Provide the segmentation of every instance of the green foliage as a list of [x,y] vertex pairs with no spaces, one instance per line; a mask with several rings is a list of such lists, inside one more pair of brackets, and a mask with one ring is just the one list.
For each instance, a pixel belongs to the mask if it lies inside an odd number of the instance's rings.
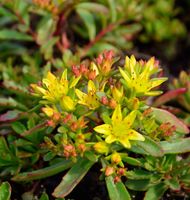
[[0,199],[3,200],[10,200],[11,192],[11,187],[9,183],[7,182],[3,182],[0,186]]
[[41,189],[36,195],[36,189],[41,180],[49,178],[60,173],[65,173],[61,182],[57,184],[52,195],[59,200],[63,200],[77,185],[94,165],[100,166],[100,178],[107,187],[108,195],[111,200],[129,200],[133,198],[131,190],[145,193],[144,199],[156,200],[162,198],[166,191],[181,191],[188,193],[190,186],[190,179],[189,155],[190,149],[189,130],[187,125],[170,112],[156,107],[176,98],[187,112],[180,111],[180,115],[189,125],[189,75],[182,72],[179,79],[174,81],[173,90],[163,95],[150,105],[152,101],[149,97],[161,94],[161,90],[154,90],[167,79],[157,75],[161,70],[156,60],[152,58],[147,61],[137,61],[134,56],[126,57],[125,64],[121,58],[114,56],[113,49],[119,56],[124,51],[132,49],[137,42],[145,43],[150,42],[168,42],[175,43],[175,38],[183,37],[186,33],[183,23],[176,18],[180,10],[176,9],[173,0],[152,1],[148,0],[141,1],[137,0],[97,0],[92,2],[87,0],[63,1],[57,0],[35,0],[31,1],[13,0],[0,0],[0,7],[0,113],[0,199],[9,200],[15,183],[20,185],[24,189],[18,198],[46,200],[50,199],[48,188]]

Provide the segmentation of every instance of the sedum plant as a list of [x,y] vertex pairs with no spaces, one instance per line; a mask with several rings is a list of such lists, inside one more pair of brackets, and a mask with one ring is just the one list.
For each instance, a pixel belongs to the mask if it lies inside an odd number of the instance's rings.
[[[52,195],[56,198],[64,198],[76,187],[93,165],[100,163],[100,181],[105,180],[110,200],[123,200],[132,199],[131,190],[144,192],[146,200],[159,199],[168,190],[174,191],[182,189],[188,192],[189,186],[188,178],[190,174],[188,162],[189,158],[183,159],[183,153],[190,151],[190,140],[186,135],[189,131],[186,125],[166,110],[155,108],[150,105],[150,98],[162,93],[157,87],[168,79],[160,76],[161,69],[157,61],[153,57],[147,61],[137,61],[134,56],[126,57],[124,66],[119,67],[117,62],[119,58],[115,57],[112,51],[106,51],[92,61],[84,61],[78,65],[64,67],[63,72],[58,71],[54,73],[49,70],[40,83],[31,84],[30,90],[31,94],[40,104],[31,111],[37,115],[32,127],[27,130],[25,123],[31,124],[29,115],[24,119],[13,120],[12,127],[21,138],[19,139],[7,137],[7,142],[2,136],[1,140],[4,145],[1,152],[6,151],[15,159],[18,167],[14,169],[14,162],[10,171],[1,166],[5,174],[12,174],[12,181],[20,182],[40,180],[67,170],[62,180],[55,189]],[[44,163],[36,171],[33,167],[40,162],[41,157]],[[12,148],[11,141],[16,144],[16,154]],[[176,174],[176,167],[180,165],[180,176]],[[29,164],[27,160],[34,162]],[[8,117],[7,113],[4,118]]]

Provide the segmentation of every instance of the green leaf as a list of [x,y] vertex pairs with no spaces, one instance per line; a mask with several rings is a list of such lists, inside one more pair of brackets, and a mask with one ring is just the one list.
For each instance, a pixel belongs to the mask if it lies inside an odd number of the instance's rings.
[[149,188],[145,195],[144,200],[158,200],[162,197],[164,193],[168,188],[164,183],[161,183],[157,184]]
[[72,191],[75,187],[82,179],[95,162],[93,162],[89,160],[82,158],[80,158],[77,162],[66,174],[63,178],[61,182],[55,189],[53,193],[53,196],[57,198],[63,198]]
[[4,97],[0,97],[0,107],[5,108],[17,108],[21,110],[26,111],[27,109],[28,108],[24,105],[18,102],[12,98],[10,97],[6,98]]
[[49,198],[47,194],[45,193],[43,193],[40,198],[39,200],[49,200]]
[[182,139],[178,139],[173,142],[169,142],[165,141],[160,142],[160,144],[165,154],[174,154],[183,153],[190,152],[190,138],[186,138]]
[[37,41],[38,41],[40,45],[47,43],[51,38],[53,33],[55,30],[55,21],[51,18],[52,17],[48,15],[43,18],[42,19],[39,23],[38,26],[37,37]]
[[76,8],[81,9],[87,10],[91,12],[95,12],[104,14],[108,14],[109,12],[108,8],[105,6],[101,4],[93,2],[83,2],[79,4],[77,4]]
[[84,154],[85,157],[89,160],[93,162],[97,162],[98,161],[98,157],[91,151],[86,151]]
[[7,182],[3,182],[0,186],[0,200],[10,200],[11,194],[11,187],[9,183]]
[[109,8],[110,6],[111,16],[111,21],[112,23],[116,21],[117,17],[116,6],[116,1],[114,0],[108,0]]
[[169,122],[172,125],[176,127],[176,131],[180,133],[189,133],[189,130],[187,126],[180,120],[172,114],[169,112],[165,110],[156,108],[150,108],[152,109],[152,113],[155,117],[157,121],[158,120],[161,123],[165,123]]
[[94,19],[94,16],[91,14],[92,13],[84,9],[78,8],[76,10],[79,15],[83,21],[88,31],[89,39],[92,40],[95,38],[96,34],[96,27]]
[[26,128],[22,123],[17,121],[18,122],[13,122],[11,125],[11,126],[15,132],[19,134],[23,134],[26,130]]
[[61,172],[68,169],[69,168],[73,165],[73,162],[69,160],[65,160],[63,161],[48,167],[41,169],[30,172],[27,172],[21,173],[13,177],[12,180],[16,182],[24,181],[28,181],[41,179],[52,176]]
[[134,158],[130,157],[129,157],[125,154],[120,154],[123,162],[125,162],[133,166],[141,166],[141,162],[138,160]]
[[138,169],[140,170],[136,169],[138,170],[128,171],[127,170],[126,175],[128,179],[138,179],[136,180],[145,179],[150,179],[152,177],[152,173],[142,170]]
[[184,183],[190,185],[190,174],[186,174],[182,176],[181,175],[180,180]]
[[129,194],[127,190],[122,182],[119,182],[115,184],[112,176],[109,176],[105,178],[106,182],[106,184],[108,191],[110,200],[129,200],[131,199]]
[[0,30],[0,40],[13,40],[28,41],[32,41],[33,39],[32,37],[24,33],[19,32],[14,30],[8,29],[4,29]]
[[179,180],[178,179],[174,177],[174,178],[166,180],[165,181],[166,185],[167,185],[171,188],[169,189],[176,190],[180,190],[181,187],[180,186]]
[[146,191],[148,188],[150,184],[150,180],[148,179],[136,180],[132,180],[128,179],[126,182],[126,185],[129,189],[137,191]]
[[[150,138],[146,136],[143,137],[145,137],[145,141],[138,141],[136,142],[136,146],[143,150],[147,155],[151,155],[156,157],[160,157],[164,155],[164,152],[160,144],[157,143]],[[133,151],[133,147],[131,150]]]

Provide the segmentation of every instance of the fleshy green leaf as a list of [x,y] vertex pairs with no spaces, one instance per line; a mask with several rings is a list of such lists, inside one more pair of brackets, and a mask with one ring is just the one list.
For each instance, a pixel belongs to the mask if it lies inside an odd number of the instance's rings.
[[180,190],[180,184],[178,179],[176,178],[171,178],[173,179],[169,179],[164,182],[171,188],[169,189],[176,190]]
[[158,200],[162,197],[164,193],[168,188],[164,183],[160,183],[158,184],[157,184],[149,188],[145,195],[145,196],[144,200]]
[[26,130],[26,128],[22,123],[17,121],[18,122],[13,122],[11,126],[15,132],[19,134],[23,134]]
[[53,193],[53,196],[57,198],[63,198],[72,191],[75,187],[82,179],[95,162],[93,162],[89,160],[80,158],[77,162],[66,174],[63,178],[61,182],[55,189]]
[[27,41],[31,41],[33,40],[32,37],[24,33],[19,32],[14,30],[8,29],[4,29],[0,30],[0,40],[14,40]]
[[183,153],[190,152],[190,138],[183,138],[185,139],[180,139],[176,140],[173,142],[164,141],[160,142],[160,144],[165,154],[174,154]]
[[[142,154],[153,155],[151,156],[159,157],[163,156],[164,151],[163,150],[160,144],[157,143],[151,139],[149,137],[145,136],[145,141],[140,141],[136,142],[136,145],[138,149],[137,150],[140,154],[141,152],[140,150],[142,149]],[[135,144],[133,149],[133,146],[131,150],[135,152]]]
[[0,200],[10,200],[11,194],[11,187],[9,183],[7,182],[3,182],[0,186]]
[[48,177],[59,173],[69,168],[73,165],[73,162],[69,160],[65,160],[61,162],[60,162],[49,167],[48,167],[34,171],[30,172],[27,172],[21,173],[13,177],[12,180],[16,182],[25,181],[37,180],[40,179]]
[[129,189],[137,191],[146,191],[148,188],[150,184],[150,180],[148,179],[136,180],[132,180],[128,179],[126,182],[126,185]]
[[96,34],[96,27],[94,19],[94,17],[91,12],[90,12],[87,10],[79,8],[76,9],[78,10],[76,10],[79,15],[83,21],[88,31],[89,39],[92,40],[95,38]]
[[131,199],[129,194],[127,190],[122,182],[119,182],[115,184],[112,176],[109,176],[105,178],[106,182],[106,183],[109,195],[110,200],[129,200]]

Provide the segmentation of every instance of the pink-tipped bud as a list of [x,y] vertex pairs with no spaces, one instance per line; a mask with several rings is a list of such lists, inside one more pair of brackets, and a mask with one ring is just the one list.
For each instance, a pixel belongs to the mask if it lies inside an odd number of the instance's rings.
[[117,102],[113,99],[111,99],[109,103],[109,106],[113,109],[115,109],[117,105]]
[[117,177],[114,177],[114,182],[115,184],[121,181],[121,178],[119,176],[115,176]]
[[70,115],[69,113],[68,116],[67,114],[63,120],[64,123],[66,123],[70,121],[72,117],[71,113]]
[[110,166],[107,166],[105,170],[105,175],[108,176],[112,175],[114,172],[114,168]]
[[101,99],[101,103],[105,105],[108,105],[109,102],[106,96],[103,96]]
[[55,127],[56,124],[55,123],[53,120],[48,120],[47,122],[47,126],[54,127]]
[[97,59],[96,57],[96,60],[97,64],[101,65],[103,61],[103,55],[101,53],[98,57]]
[[112,59],[114,55],[114,51],[112,50],[108,50],[110,51],[105,51],[104,54],[105,59],[110,60]]
[[77,66],[73,65],[72,67],[72,71],[76,77],[79,77],[80,76],[80,72]]
[[90,71],[89,70],[88,77],[89,80],[94,80],[96,77],[96,71],[94,70]]

